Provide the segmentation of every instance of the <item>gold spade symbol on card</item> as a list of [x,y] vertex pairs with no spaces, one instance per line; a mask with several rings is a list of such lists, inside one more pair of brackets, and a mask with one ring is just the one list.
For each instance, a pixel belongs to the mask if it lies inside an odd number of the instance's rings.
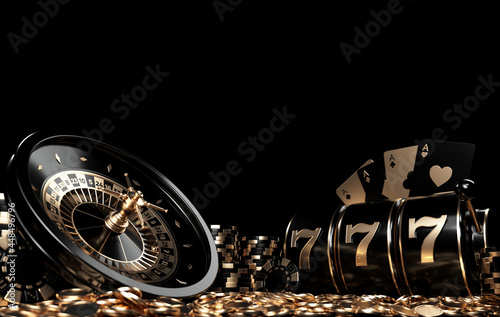
[[429,173],[431,179],[435,184],[438,188],[439,187],[445,183],[452,177],[453,171],[450,167],[446,166],[442,168],[438,165],[435,165],[430,168]]

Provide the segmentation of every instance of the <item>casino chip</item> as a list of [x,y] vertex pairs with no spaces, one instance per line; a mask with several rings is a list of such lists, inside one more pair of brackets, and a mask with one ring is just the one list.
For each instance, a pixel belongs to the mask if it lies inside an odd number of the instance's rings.
[[497,246],[493,247],[484,248],[480,250],[480,257],[478,265],[480,269],[481,275],[480,273],[481,293],[483,295],[500,295],[500,247]]
[[277,259],[272,259],[265,264],[260,271],[258,271],[255,277],[255,289],[259,291],[278,292],[282,291],[291,292],[295,292],[299,286],[299,271],[296,265],[286,258],[281,258]]
[[227,292],[238,291],[233,279],[238,276],[238,269],[237,264],[239,255],[238,254],[238,230],[236,226],[218,225],[211,225],[210,230],[215,242],[218,256],[219,258],[219,265],[218,274],[214,282],[211,287],[211,291],[220,292]]
[[242,274],[238,282],[239,291],[254,291],[256,282],[255,273],[262,269],[263,265],[269,261],[280,257],[282,248],[278,237],[272,236],[242,236],[239,240],[239,262],[238,267],[246,270],[248,274]]

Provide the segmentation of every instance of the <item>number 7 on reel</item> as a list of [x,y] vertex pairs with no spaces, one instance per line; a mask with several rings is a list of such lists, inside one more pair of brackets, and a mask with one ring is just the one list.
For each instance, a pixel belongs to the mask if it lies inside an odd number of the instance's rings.
[[356,257],[355,262],[356,266],[368,266],[367,257],[367,253],[369,245],[375,235],[377,231],[380,226],[380,222],[375,222],[371,225],[364,223],[360,223],[354,226],[354,227],[350,224],[346,225],[346,234],[345,243],[352,243],[352,238],[353,234],[358,233],[366,233],[365,237],[361,241],[358,246],[356,250]]
[[434,248],[435,242],[438,236],[442,230],[446,222],[447,215],[442,215],[441,217],[437,218],[425,216],[415,221],[415,218],[409,218],[408,234],[408,238],[411,239],[416,238],[416,230],[421,227],[434,227],[423,240],[421,248],[421,263],[430,263],[434,262]]

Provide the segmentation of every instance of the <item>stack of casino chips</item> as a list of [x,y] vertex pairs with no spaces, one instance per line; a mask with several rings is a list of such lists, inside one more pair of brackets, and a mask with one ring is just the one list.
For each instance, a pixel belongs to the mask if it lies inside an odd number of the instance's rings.
[[217,277],[210,290],[217,292],[243,292],[255,290],[255,279],[256,275],[268,261],[278,259],[281,255],[281,246],[278,237],[268,236],[245,236],[238,238],[238,230],[235,226],[219,225],[211,225],[210,229],[215,242],[219,259],[219,268]]
[[240,287],[240,291],[251,291],[255,290],[255,279],[256,275],[268,261],[276,259],[280,257],[282,248],[278,237],[268,236],[244,236],[239,239],[239,267],[241,271],[239,280],[238,281],[238,286]]
[[480,275],[481,291],[482,295],[489,295],[487,294],[500,295],[500,247],[498,246],[492,247],[484,248],[480,250],[480,260],[479,264],[481,273]]
[[219,259],[219,266],[217,278],[212,285],[211,291],[220,292],[229,292],[238,291],[236,282],[234,284],[234,278],[237,277],[238,271],[237,262],[238,264],[238,231],[235,226],[221,225],[211,225],[210,229],[216,245],[217,252]]

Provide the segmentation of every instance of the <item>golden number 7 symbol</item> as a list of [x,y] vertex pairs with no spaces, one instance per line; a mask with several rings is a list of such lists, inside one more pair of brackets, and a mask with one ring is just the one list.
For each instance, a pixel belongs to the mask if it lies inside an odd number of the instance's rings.
[[416,222],[414,217],[409,219],[409,239],[416,238],[416,230],[420,227],[434,227],[431,232],[427,235],[423,241],[421,248],[421,263],[430,263],[434,262],[434,248],[435,242],[438,236],[442,230],[446,222],[447,215],[443,215],[439,218],[430,217],[428,216],[422,217]]
[[322,229],[323,228],[319,227],[314,230],[307,229],[297,230],[293,230],[291,236],[291,247],[296,248],[297,246],[297,242],[299,238],[309,238],[309,239],[302,249],[300,253],[299,260],[299,269],[311,269],[310,260],[310,254],[314,245],[321,233]]
[[345,243],[352,243],[352,235],[356,233],[367,233],[365,237],[362,239],[357,248],[355,262],[356,266],[367,266],[367,253],[369,245],[377,231],[380,225],[380,222],[375,222],[371,225],[364,223],[360,223],[354,226],[354,227],[350,224],[346,226],[346,234]]

